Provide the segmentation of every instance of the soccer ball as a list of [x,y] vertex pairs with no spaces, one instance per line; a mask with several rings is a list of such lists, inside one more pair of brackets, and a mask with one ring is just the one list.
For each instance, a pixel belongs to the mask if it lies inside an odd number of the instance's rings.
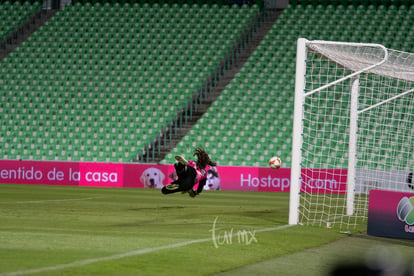
[[269,161],[269,166],[273,169],[279,169],[281,165],[281,160],[280,158],[275,156],[276,157],[272,157]]

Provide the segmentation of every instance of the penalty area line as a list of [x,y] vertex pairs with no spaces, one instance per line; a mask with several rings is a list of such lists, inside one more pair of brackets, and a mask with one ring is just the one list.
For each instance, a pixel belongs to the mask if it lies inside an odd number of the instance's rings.
[[[200,239],[186,241],[167,245],[157,247],[147,248],[122,253],[104,257],[94,258],[76,261],[70,263],[64,264],[60,264],[51,266],[11,272],[0,273],[0,276],[12,276],[27,275],[37,273],[60,270],[62,269],[79,267],[100,262],[111,261],[134,256],[142,255],[155,252],[172,249],[188,246],[188,245],[213,241],[212,237],[208,238]],[[280,230],[288,228],[295,225],[281,225],[279,226],[255,230],[255,232],[259,233],[264,232],[268,232]]]

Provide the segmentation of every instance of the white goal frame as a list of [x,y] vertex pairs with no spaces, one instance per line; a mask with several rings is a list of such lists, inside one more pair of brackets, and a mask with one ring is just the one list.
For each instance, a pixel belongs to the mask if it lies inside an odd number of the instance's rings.
[[[310,41],[300,37],[297,42],[295,93],[292,146],[290,194],[289,213],[289,225],[301,224],[299,215],[302,179],[301,175],[302,149],[302,145],[303,141],[302,136],[303,131],[304,109],[305,98],[346,80],[351,81],[350,96],[349,139],[346,193],[346,216],[352,216],[354,212],[354,202],[355,190],[357,143],[358,115],[410,93],[414,92],[414,88],[393,97],[384,100],[369,107],[359,110],[358,104],[359,90],[359,77],[362,73],[375,71],[383,65],[386,68],[377,70],[387,70],[387,64],[389,56],[388,49],[384,46],[379,44],[324,41]],[[339,57],[334,54],[328,59],[332,59],[332,63],[340,64],[340,66],[351,73],[334,81],[321,86],[310,91],[306,91],[306,70],[307,52],[310,46],[317,50],[318,45],[324,45],[354,47],[366,47],[376,48],[384,53],[382,59],[374,62],[363,59],[361,63],[365,65],[358,68],[348,68],[346,63],[342,63]],[[414,76],[410,75],[409,80],[413,81]],[[411,71],[406,74],[412,74]]]

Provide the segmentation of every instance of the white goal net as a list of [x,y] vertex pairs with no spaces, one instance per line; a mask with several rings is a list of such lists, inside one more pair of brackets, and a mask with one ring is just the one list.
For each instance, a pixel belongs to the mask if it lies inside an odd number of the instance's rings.
[[338,227],[342,230],[350,230],[366,226],[369,195],[371,189],[413,192],[410,174],[414,168],[414,54],[389,49],[377,44],[348,43],[321,41],[309,41],[305,39],[298,39],[296,74],[294,129],[293,133],[291,191],[289,224],[307,224],[332,227]]

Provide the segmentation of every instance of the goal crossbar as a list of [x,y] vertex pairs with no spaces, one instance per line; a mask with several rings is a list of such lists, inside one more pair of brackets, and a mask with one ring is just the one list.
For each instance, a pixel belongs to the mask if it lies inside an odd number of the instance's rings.
[[[309,48],[321,55],[344,67],[346,69],[350,71],[356,71],[352,73],[335,81],[322,86],[309,92],[305,93],[305,97],[339,83],[352,78],[364,72],[370,71],[376,67],[385,63],[388,59],[388,54],[387,50],[383,45],[377,44],[367,44],[363,43],[359,44],[355,43],[337,42],[329,41],[307,41]],[[378,48],[382,50],[384,54],[383,60],[375,61],[368,59],[363,61],[359,60],[358,63],[360,63],[362,68],[358,68],[355,66],[341,60],[341,56],[325,47],[322,47],[322,45],[331,45],[338,46],[338,45],[351,47],[354,46],[365,46],[374,47]],[[356,59],[357,58],[350,58],[353,65]]]

